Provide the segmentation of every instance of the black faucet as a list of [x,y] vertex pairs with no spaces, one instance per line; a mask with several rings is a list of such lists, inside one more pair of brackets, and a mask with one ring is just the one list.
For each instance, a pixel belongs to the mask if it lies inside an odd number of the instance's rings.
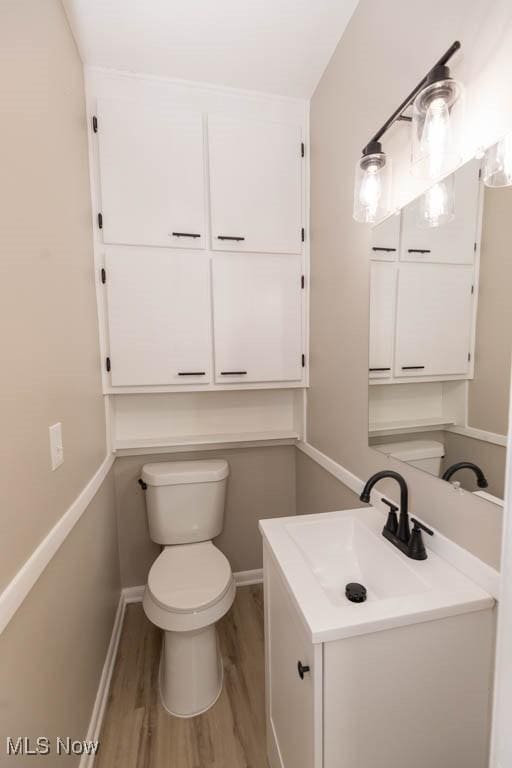
[[410,558],[417,560],[423,560],[427,558],[427,553],[422,538],[422,530],[433,536],[433,531],[425,526],[414,518],[410,518],[414,525],[411,533],[408,512],[408,489],[405,479],[397,472],[390,470],[379,471],[367,480],[359,499],[366,503],[370,503],[370,494],[373,488],[381,479],[388,478],[396,480],[400,488],[400,515],[398,520],[397,516],[398,508],[386,499],[381,499],[390,509],[387,521],[382,532],[383,536]]
[[488,488],[488,482],[481,468],[477,465],[468,461],[462,461],[452,465],[443,473],[442,478],[443,480],[450,481],[453,475],[460,470],[467,469],[472,470],[476,476],[477,480],[477,484],[479,488]]

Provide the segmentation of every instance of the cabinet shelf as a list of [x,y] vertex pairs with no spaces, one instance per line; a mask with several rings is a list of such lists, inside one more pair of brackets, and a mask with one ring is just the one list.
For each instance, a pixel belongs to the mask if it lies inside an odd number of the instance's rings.
[[413,419],[407,419],[384,422],[372,422],[369,426],[369,436],[377,436],[399,434],[404,434],[422,431],[433,431],[454,425],[456,421],[454,418],[442,416],[429,417]]
[[266,444],[292,444],[299,439],[298,432],[291,431],[276,431],[233,433],[222,433],[186,436],[172,436],[140,438],[128,438],[118,439],[113,446],[114,452],[122,454],[167,453],[182,452],[189,450],[207,450],[213,447],[218,448],[240,447],[241,445]]

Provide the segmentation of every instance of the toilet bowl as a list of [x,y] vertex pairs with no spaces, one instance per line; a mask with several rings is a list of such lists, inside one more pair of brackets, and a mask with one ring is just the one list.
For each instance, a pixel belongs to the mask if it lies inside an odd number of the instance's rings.
[[222,530],[225,486],[228,470],[227,461],[189,461],[147,465],[143,468],[142,481],[146,485],[148,517],[151,537],[165,546],[150,570],[143,600],[143,606],[148,619],[164,631],[159,680],[161,700],[164,707],[170,714],[180,717],[192,717],[205,711],[213,705],[222,691],[223,673],[215,623],[232,607],[236,589],[229,561],[210,539]]

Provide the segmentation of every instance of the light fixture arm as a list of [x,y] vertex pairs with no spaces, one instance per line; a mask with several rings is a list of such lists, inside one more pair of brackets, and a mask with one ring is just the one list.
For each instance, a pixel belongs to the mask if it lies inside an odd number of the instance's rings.
[[375,145],[395,122],[404,120],[409,122],[412,119],[402,114],[413,101],[419,92],[426,86],[437,67],[444,67],[456,52],[462,47],[460,41],[455,41],[429,71],[383,125],[370,140],[363,150],[363,155],[369,154]]

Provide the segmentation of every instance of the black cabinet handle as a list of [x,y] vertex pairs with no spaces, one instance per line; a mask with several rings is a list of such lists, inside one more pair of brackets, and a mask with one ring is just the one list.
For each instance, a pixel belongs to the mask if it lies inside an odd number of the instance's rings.
[[201,234],[194,233],[176,232],[171,232],[172,236],[175,237],[182,238],[180,237],[193,238],[200,238]]
[[245,237],[237,236],[217,236],[217,239],[223,241],[231,241],[240,242],[245,240]]
[[426,367],[423,365],[413,365],[411,366],[401,366],[401,369],[404,370],[422,370]]
[[408,249],[408,253],[415,253],[424,254],[431,253],[431,250],[429,249]]
[[178,372],[178,376],[202,376],[206,375],[206,373],[202,371],[197,371],[199,372]]
[[298,673],[301,680],[305,679],[304,678],[305,673],[311,672],[310,671],[310,666],[308,665],[303,665],[301,661],[299,660],[297,664]]
[[377,367],[375,368],[369,368],[369,372],[384,372],[389,371],[392,369],[389,367]]
[[396,252],[397,250],[396,248],[380,247],[372,247],[372,250],[376,252]]
[[221,375],[223,376],[234,375],[247,375],[247,371],[221,371]]

